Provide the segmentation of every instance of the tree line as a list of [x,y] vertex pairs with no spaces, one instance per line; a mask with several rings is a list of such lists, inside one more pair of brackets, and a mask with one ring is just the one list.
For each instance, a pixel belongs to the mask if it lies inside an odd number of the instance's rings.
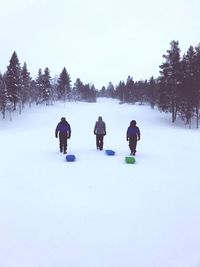
[[162,112],[171,113],[172,122],[174,123],[178,117],[191,127],[192,120],[195,121],[197,129],[199,127],[199,123],[200,115],[199,117],[200,105],[200,45],[196,46],[197,47],[190,46],[187,52],[181,57],[180,53],[179,42],[173,40],[170,44],[170,49],[163,55],[164,61],[159,67],[160,69],[160,75],[156,78],[152,77],[148,80],[140,81],[135,81],[129,75],[126,81],[121,81],[114,87],[111,82],[107,88],[101,88],[101,95],[116,98],[120,100],[120,103],[134,103],[138,102],[142,104],[146,103],[151,105],[152,108],[157,107]]
[[0,75],[0,109],[4,118],[6,110],[15,110],[18,105],[20,113],[26,103],[30,105],[33,103],[39,104],[44,103],[48,105],[58,100],[67,101],[85,101],[94,102],[98,96],[109,97],[119,99],[120,103],[132,103],[149,104],[152,108],[156,107],[162,112],[170,113],[173,124],[178,117],[191,127],[192,120],[196,122],[196,127],[199,128],[200,94],[200,45],[195,47],[190,46],[187,52],[181,57],[180,53],[179,42],[174,40],[170,42],[170,49],[163,55],[164,61],[160,66],[160,75],[156,78],[152,77],[148,80],[134,81],[130,75],[126,81],[120,81],[115,87],[111,81],[106,87],[104,86],[98,91],[94,85],[84,84],[78,77],[72,87],[70,76],[65,67],[63,69],[58,78],[51,79],[49,68],[45,68],[44,72],[39,68],[37,79],[32,79],[27,69],[26,62],[21,69],[16,52],[13,53],[9,64],[5,73]]
[[72,85],[70,76],[65,67],[63,69],[58,77],[51,78],[49,67],[46,67],[43,72],[41,68],[38,71],[38,76],[34,79],[32,78],[25,62],[22,67],[20,63],[16,52],[14,51],[9,62],[6,72],[4,74],[0,73],[0,110],[4,119],[7,111],[11,112],[18,109],[20,114],[27,103],[30,107],[34,102],[36,105],[43,104],[48,105],[52,104],[56,101],[81,101],[96,102],[96,97],[97,91],[94,85],[88,84],[84,84],[78,77],[72,87]]

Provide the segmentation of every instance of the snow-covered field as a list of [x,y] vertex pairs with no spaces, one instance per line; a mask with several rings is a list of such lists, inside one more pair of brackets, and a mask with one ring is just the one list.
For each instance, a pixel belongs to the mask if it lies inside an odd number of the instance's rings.
[[[116,101],[105,99],[99,99],[97,103],[63,103],[45,107],[35,107],[29,108],[20,116],[16,114],[12,121],[0,119],[0,267],[196,267],[200,266],[200,130],[194,129],[189,129],[182,125],[172,125],[170,115],[162,114],[146,106],[120,104]],[[57,124],[62,116],[66,117],[72,128],[72,136],[69,141],[68,152],[76,155],[77,161],[70,163],[65,161],[65,156],[59,152],[58,141],[55,137],[54,132]],[[131,119],[136,119],[141,131],[141,139],[138,143],[136,159],[136,164],[125,164],[124,157],[129,154],[129,148],[126,139],[126,131]],[[116,156],[107,156],[103,151],[96,151],[93,129],[98,116],[102,116],[107,126],[104,148],[116,150]]]

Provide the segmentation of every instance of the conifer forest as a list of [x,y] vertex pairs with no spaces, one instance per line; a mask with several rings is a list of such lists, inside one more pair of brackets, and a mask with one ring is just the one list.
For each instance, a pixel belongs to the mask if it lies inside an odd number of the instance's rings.
[[12,116],[12,112],[25,112],[25,106],[30,107],[33,105],[52,105],[57,101],[78,101],[95,102],[97,97],[106,97],[118,99],[120,104],[126,103],[135,104],[146,104],[163,112],[170,113],[172,123],[175,123],[177,118],[181,119],[184,123],[191,127],[191,123],[194,122],[196,127],[199,128],[200,94],[200,44],[195,47],[190,46],[186,52],[181,57],[179,45],[179,41],[170,41],[170,46],[163,56],[163,62],[158,66],[160,75],[157,77],[152,77],[139,81],[135,81],[133,77],[129,75],[125,81],[119,81],[117,85],[113,85],[112,81],[100,88],[96,88],[94,84],[85,84],[77,77],[73,85],[70,75],[64,66],[60,74],[52,77],[48,66],[43,71],[40,67],[36,78],[32,78],[25,61],[22,65],[15,50],[13,53],[5,71],[0,70],[0,110],[3,120],[7,116]]

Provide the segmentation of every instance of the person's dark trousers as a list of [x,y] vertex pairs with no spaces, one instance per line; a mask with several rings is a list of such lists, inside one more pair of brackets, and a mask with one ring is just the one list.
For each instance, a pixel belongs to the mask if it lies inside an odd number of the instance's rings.
[[98,149],[102,150],[103,148],[103,139],[104,135],[102,134],[97,134],[96,137],[96,143],[97,149]]
[[129,146],[132,154],[133,152],[135,155],[136,152],[137,140],[137,136],[133,136],[129,138]]
[[60,152],[63,152],[65,155],[67,151],[67,133],[59,133],[59,138]]

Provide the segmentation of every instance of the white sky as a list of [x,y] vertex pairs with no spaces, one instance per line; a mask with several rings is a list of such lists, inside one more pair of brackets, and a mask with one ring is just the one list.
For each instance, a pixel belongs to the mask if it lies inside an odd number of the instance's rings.
[[170,0],[166,1],[158,0],[87,0],[83,1],[79,0],[0,0],[0,24],[1,28],[0,41],[0,72],[5,71],[14,50],[17,52],[21,65],[25,60],[33,78],[37,75],[39,68],[49,67],[52,76],[59,75],[65,65],[73,81],[78,77],[85,83],[94,83],[97,88],[106,85],[110,81],[116,84],[121,80],[126,80],[128,75],[132,76],[134,80],[149,79],[153,74],[156,78],[159,74],[159,66],[163,61],[162,56],[170,46],[171,40],[178,40],[182,54],[186,52],[190,45],[197,46],[200,40],[200,19],[199,15],[200,5],[200,0]]

